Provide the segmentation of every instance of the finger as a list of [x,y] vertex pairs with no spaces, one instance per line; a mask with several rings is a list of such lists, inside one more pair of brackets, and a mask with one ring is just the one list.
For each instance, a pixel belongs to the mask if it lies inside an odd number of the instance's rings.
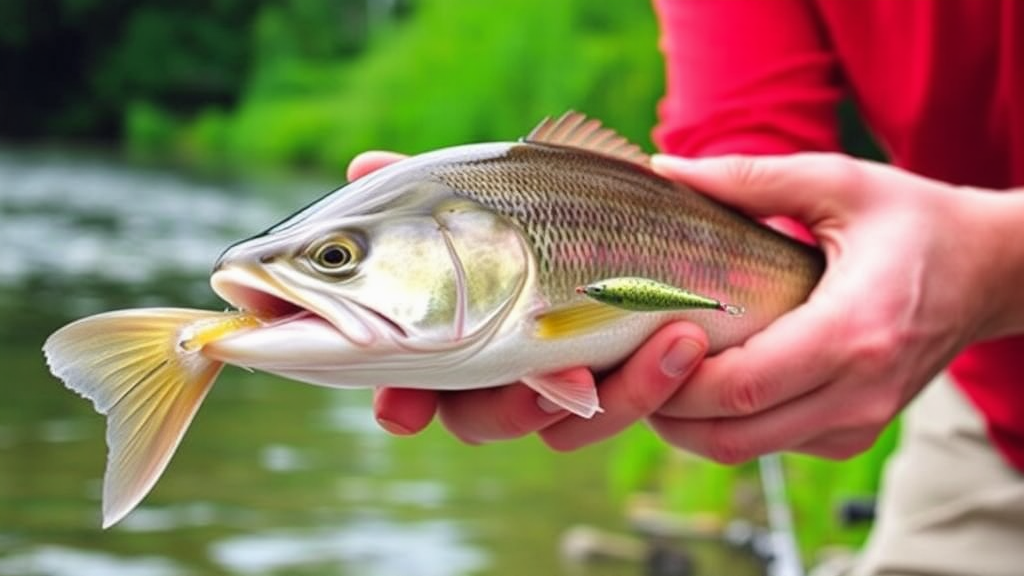
[[859,161],[837,154],[819,154],[808,153],[783,156],[729,156],[689,159],[665,155],[655,155],[652,159],[652,168],[666,177],[683,182],[721,201],[759,216],[790,215],[812,225],[836,212],[834,203],[854,200],[854,192],[864,190],[863,182],[872,169],[870,163]]
[[[756,414],[808,393],[830,380],[839,360],[830,352],[835,333],[836,320],[830,315],[829,297],[821,296],[779,318],[762,331],[750,337],[743,345],[729,349],[701,363],[686,385],[680,389],[659,408],[659,415],[677,418],[694,418],[735,417]],[[814,353],[794,353],[794,351],[814,351]]]
[[805,243],[813,245],[817,243],[816,239],[809,229],[802,223],[790,217],[784,216],[771,216],[764,219],[762,223],[785,235],[799,240]]
[[437,409],[438,393],[430,390],[395,388],[380,388],[375,391],[374,400],[374,410],[376,419],[380,426],[392,434],[401,435],[409,435],[417,433],[429,425]]
[[[439,415],[442,422],[451,433],[464,442],[474,444],[516,438],[532,433],[567,417],[570,413],[552,405],[526,386],[519,383],[501,387],[446,393],[442,395],[439,407]],[[581,381],[594,379],[589,370],[579,368],[560,373],[558,378]]]
[[707,338],[702,329],[695,324],[679,322],[666,326],[649,339],[622,367],[599,384],[600,398],[604,411],[589,419],[576,417],[568,418],[540,431],[540,436],[551,447],[557,450],[573,450],[612,436],[655,411],[686,379],[703,357],[708,347]]
[[819,393],[808,395],[759,414],[742,418],[716,418],[695,420],[672,418],[656,415],[648,418],[653,429],[667,441],[676,446],[723,464],[738,464],[768,453],[790,450],[835,431],[849,429],[859,414],[843,410],[843,395],[838,393]]
[[350,163],[347,170],[347,179],[350,181],[355,180],[369,173],[379,169],[385,166],[406,158],[406,155],[388,151],[366,151],[356,156]]
[[868,450],[874,445],[884,428],[876,429],[858,428],[860,429],[841,430],[819,436],[791,448],[792,451],[834,460],[845,460],[858,455]]

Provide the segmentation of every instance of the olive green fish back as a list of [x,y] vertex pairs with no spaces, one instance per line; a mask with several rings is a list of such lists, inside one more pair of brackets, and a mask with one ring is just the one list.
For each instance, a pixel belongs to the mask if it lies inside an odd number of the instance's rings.
[[791,240],[734,211],[660,177],[638,164],[568,147],[523,143],[510,146],[505,154],[445,163],[430,168],[434,176],[458,192],[520,223],[537,257],[542,295],[554,306],[575,298],[574,288],[601,278],[624,276],[645,277],[749,306],[765,301],[773,309],[790,308],[804,300],[822,272],[823,260],[816,250]]

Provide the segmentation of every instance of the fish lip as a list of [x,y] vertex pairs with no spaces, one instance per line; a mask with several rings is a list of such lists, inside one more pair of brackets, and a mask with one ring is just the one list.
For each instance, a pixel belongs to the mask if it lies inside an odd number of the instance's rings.
[[265,323],[276,323],[288,318],[307,315],[322,316],[283,292],[263,273],[257,274],[232,267],[220,267],[211,277],[210,281],[212,289],[221,298],[237,309],[255,316]]
[[[342,326],[338,326],[328,315],[322,313],[289,290],[263,269],[237,266],[219,266],[210,278],[212,288],[216,294],[235,308],[255,316],[268,327],[302,318],[314,317],[329,325],[343,337],[352,339]],[[367,319],[375,320],[375,324],[386,327],[394,336],[403,340],[408,339],[408,334],[402,326],[384,314],[353,301],[345,301],[349,309],[354,309]]]

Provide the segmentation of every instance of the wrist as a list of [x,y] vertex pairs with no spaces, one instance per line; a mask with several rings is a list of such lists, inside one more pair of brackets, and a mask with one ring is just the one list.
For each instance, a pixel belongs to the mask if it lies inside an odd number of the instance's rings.
[[976,294],[967,294],[963,297],[984,299],[989,302],[979,335],[979,339],[989,339],[1012,335],[1024,334],[1024,189],[1017,189],[999,193],[982,193],[982,198],[975,197],[967,199],[978,209],[972,213],[976,216],[973,228],[981,241],[977,256],[982,267],[982,280],[978,285],[980,292]]

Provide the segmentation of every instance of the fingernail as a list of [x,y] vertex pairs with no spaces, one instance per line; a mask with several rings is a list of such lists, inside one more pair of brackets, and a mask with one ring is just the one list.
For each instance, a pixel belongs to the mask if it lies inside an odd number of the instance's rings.
[[375,419],[383,429],[392,434],[402,436],[407,436],[413,434],[413,431],[391,420],[385,418],[379,417]]
[[680,338],[674,342],[668,349],[662,358],[661,363],[662,372],[667,376],[672,377],[678,377],[683,375],[690,371],[696,361],[702,355],[702,347],[697,343],[692,340],[685,338]]
[[565,409],[551,401],[543,396],[538,396],[536,401],[539,408],[544,412],[550,414],[554,414],[562,411]]

